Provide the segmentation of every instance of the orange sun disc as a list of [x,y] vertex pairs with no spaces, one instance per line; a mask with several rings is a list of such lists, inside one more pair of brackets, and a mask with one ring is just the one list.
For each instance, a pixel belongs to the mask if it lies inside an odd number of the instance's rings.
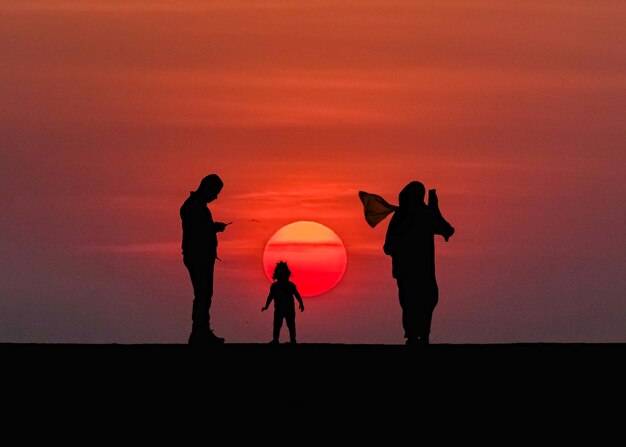
[[290,280],[295,283],[302,296],[310,297],[320,295],[334,288],[341,280],[345,273],[347,265],[347,253],[343,242],[333,230],[321,224],[311,221],[297,221],[284,226],[274,233],[269,239],[265,247],[263,255],[263,267],[266,275],[271,281],[273,272],[277,262],[286,261],[292,273]]

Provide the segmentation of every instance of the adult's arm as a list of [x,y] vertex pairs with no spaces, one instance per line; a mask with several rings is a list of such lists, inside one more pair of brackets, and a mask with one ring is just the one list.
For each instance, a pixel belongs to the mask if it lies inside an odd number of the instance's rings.
[[434,233],[443,236],[446,241],[446,243],[453,234],[454,234],[455,230],[453,226],[444,218],[440,210],[439,205],[438,199],[435,193],[431,195],[433,196],[429,196],[429,201],[428,205],[431,210],[433,210],[434,216]]

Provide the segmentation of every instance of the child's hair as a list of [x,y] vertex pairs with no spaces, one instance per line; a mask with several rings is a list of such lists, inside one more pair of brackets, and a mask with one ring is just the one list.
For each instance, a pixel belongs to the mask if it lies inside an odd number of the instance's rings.
[[289,279],[291,272],[288,267],[287,263],[283,261],[279,261],[276,265],[272,278],[275,280],[284,279]]

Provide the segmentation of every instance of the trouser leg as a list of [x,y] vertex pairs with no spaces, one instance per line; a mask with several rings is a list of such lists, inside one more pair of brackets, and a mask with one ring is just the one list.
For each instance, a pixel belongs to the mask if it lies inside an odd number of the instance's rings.
[[424,288],[420,295],[417,316],[417,334],[422,343],[429,344],[429,335],[431,331],[432,319],[433,313],[438,301],[438,289],[436,284],[430,284]]
[[406,280],[399,279],[397,280],[398,288],[398,295],[402,313],[402,324],[404,331],[404,337],[408,340],[413,339],[417,337],[416,324],[416,307],[415,292],[410,282]]
[[295,319],[295,315],[290,315],[285,317],[286,324],[289,330],[290,337],[290,341],[292,342],[296,342],[296,332]]
[[213,292],[213,263],[194,263],[186,262],[185,264],[188,269],[194,292],[194,297],[192,309],[192,337],[203,337],[210,332],[210,310]]
[[282,327],[283,317],[283,316],[279,314],[275,314],[274,316],[273,329],[273,340],[275,341],[279,341],[280,333]]

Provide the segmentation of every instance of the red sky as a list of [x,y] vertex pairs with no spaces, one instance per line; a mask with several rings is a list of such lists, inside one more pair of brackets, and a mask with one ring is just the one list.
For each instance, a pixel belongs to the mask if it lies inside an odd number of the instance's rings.
[[192,290],[180,256],[179,206],[204,175],[216,171],[225,182],[224,191],[211,206],[215,219],[235,222],[221,236],[212,319],[215,331],[229,342],[266,342],[271,338],[271,315],[260,313],[269,285],[262,268],[262,249],[279,227],[298,220],[318,221],[334,230],[346,245],[349,266],[341,283],[327,294],[307,300],[305,312],[296,317],[300,342],[403,343],[399,307],[389,259],[381,250],[388,219],[372,230],[363,218],[357,190],[379,193],[394,204],[403,185],[414,179],[438,190],[442,211],[457,231],[449,243],[436,240],[440,302],[435,312],[431,340],[436,343],[563,342],[626,342],[626,238],[623,233],[626,153],[626,5],[618,1],[531,1],[513,5],[498,1],[215,1],[72,1],[4,1],[0,5],[0,200],[0,342],[185,343],[190,326]]

